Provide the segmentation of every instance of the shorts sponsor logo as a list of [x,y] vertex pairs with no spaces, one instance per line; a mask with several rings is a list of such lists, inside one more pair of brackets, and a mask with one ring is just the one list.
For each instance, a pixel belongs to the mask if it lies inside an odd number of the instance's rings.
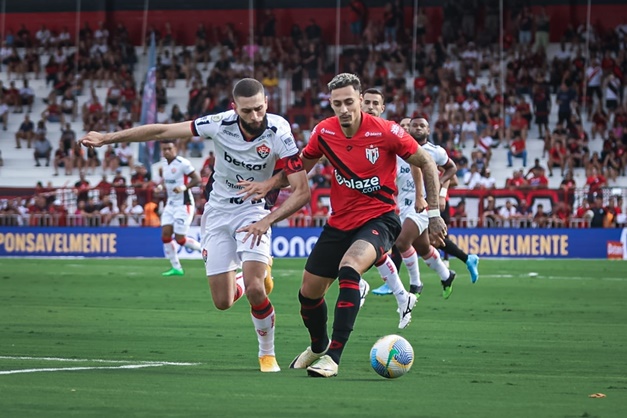
[[335,174],[335,178],[339,185],[343,185],[350,189],[356,190],[362,193],[366,194],[375,192],[381,189],[380,180],[378,176],[374,176],[366,179],[345,179],[336,169]]
[[202,252],[202,257],[205,263],[207,262],[208,253],[206,249],[203,249]]
[[379,233],[378,231],[373,229],[372,232],[373,235],[377,235],[378,237]]
[[257,164],[249,163],[242,161],[230,155],[225,151],[224,156],[224,160],[229,163],[237,167],[242,167],[250,171],[261,171],[267,167],[266,163],[261,164]]
[[382,136],[382,132],[366,132],[365,135],[367,137],[380,137]]
[[322,128],[321,131],[322,134],[335,135],[337,134],[333,131],[331,131],[325,128]]

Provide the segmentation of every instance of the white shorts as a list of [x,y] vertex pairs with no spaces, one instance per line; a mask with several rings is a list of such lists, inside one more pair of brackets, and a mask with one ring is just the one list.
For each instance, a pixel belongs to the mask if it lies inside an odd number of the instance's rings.
[[400,216],[401,224],[405,223],[405,219],[411,219],[417,226],[420,234],[427,230],[429,225],[429,220],[428,215],[426,209],[418,214],[413,206],[405,206],[401,208]]
[[173,225],[173,230],[176,235],[186,235],[193,219],[194,215],[194,206],[190,205],[176,206],[166,205],[162,214],[161,215],[161,226],[168,225]]
[[254,205],[247,202],[241,205],[229,205],[220,209],[205,205],[204,211],[201,222],[201,243],[203,259],[205,260],[206,272],[208,276],[227,272],[239,269],[244,261],[258,261],[266,264],[270,262],[271,252],[271,229],[262,238],[260,244],[250,248],[252,236],[245,242],[242,241],[246,234],[245,232],[237,233],[238,229],[258,221],[265,217],[270,212],[261,204]]

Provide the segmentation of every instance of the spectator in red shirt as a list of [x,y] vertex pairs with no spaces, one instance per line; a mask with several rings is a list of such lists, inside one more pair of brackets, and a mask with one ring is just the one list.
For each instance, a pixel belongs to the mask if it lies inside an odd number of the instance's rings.
[[527,163],[527,159],[526,142],[524,138],[520,136],[516,136],[514,140],[511,144],[510,149],[507,156],[508,158],[508,167],[513,167],[513,158],[522,158],[523,162],[523,167],[526,167]]
[[522,139],[526,140],[527,136],[528,126],[528,121],[524,118],[522,116],[520,112],[516,111],[513,117],[507,130],[507,140],[509,141],[513,138],[520,136]]
[[586,185],[589,186],[589,194],[593,194],[602,188],[607,186],[607,181],[605,177],[601,174],[600,174],[596,168],[592,168],[590,176],[587,178]]
[[512,190],[517,189],[524,189],[528,187],[528,181],[524,178],[522,170],[515,170],[513,173],[513,177],[506,180],[505,187]]
[[560,167],[562,175],[564,173],[566,162],[567,151],[561,140],[556,140],[554,144],[551,148],[549,152],[547,166],[548,164],[549,176],[553,176],[553,168]]
[[529,180],[529,185],[531,189],[548,189],[548,180],[545,175],[545,170],[541,167],[537,167],[533,169],[533,176]]

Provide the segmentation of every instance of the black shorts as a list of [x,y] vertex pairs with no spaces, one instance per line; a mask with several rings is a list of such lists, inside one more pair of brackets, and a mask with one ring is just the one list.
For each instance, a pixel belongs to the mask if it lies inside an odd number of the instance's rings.
[[366,222],[363,226],[352,230],[344,231],[326,225],[306,262],[305,270],[313,275],[336,279],[340,262],[351,245],[358,240],[363,240],[369,242],[375,247],[377,254],[373,264],[391,249],[401,230],[401,224],[398,215],[392,211]]

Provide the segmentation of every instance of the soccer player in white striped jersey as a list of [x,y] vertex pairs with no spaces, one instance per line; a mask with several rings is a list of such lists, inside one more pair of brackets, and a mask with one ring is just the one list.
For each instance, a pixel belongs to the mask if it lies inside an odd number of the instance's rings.
[[[219,311],[228,309],[245,294],[251,307],[251,315],[259,345],[258,358],[261,372],[279,372],[280,368],[276,360],[274,343],[275,323],[275,310],[268,297],[265,284],[271,259],[270,251],[271,225],[293,214],[309,201],[310,195],[307,176],[288,122],[280,116],[266,113],[267,101],[262,83],[254,79],[246,78],[237,82],[233,89],[233,110],[201,117],[192,121],[170,124],[151,124],[111,133],[90,132],[79,141],[86,146],[99,146],[120,142],[137,142],[197,136],[214,140],[216,160],[212,180],[212,189],[204,209],[201,224],[201,244],[206,272],[214,304]],[[242,198],[243,182],[262,182],[272,177],[275,166],[281,159],[292,194],[273,212],[266,209],[264,198],[249,200]],[[244,280],[236,282],[236,270],[241,266]]]
[[194,199],[190,189],[201,184],[201,179],[190,161],[177,155],[177,148],[174,140],[161,141],[160,147],[163,158],[159,170],[163,185],[167,193],[167,201],[161,217],[162,239],[165,255],[171,263],[171,269],[161,274],[165,276],[184,276],[184,271],[179,260],[176,249],[171,239],[174,233],[175,241],[182,247],[189,248],[197,251],[201,250],[200,243],[190,237],[186,236],[194,216],[195,210]]

